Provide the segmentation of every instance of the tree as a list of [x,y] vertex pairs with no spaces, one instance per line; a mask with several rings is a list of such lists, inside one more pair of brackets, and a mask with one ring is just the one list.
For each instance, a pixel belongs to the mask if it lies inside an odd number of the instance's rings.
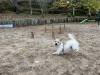
[[9,5],[13,5],[15,7],[15,11],[18,15],[19,13],[17,0],[5,0],[7,1]]
[[91,12],[95,12],[96,13],[99,8],[100,10],[100,0],[59,0],[58,2],[55,0],[55,2],[53,4],[54,7],[51,8],[56,8],[56,9],[60,7],[69,7],[67,8],[72,7],[73,9],[73,17],[75,14],[75,8],[80,7],[83,9],[84,7],[84,9],[88,9],[88,15],[91,15]]
[[32,11],[31,2],[32,4],[31,0],[29,0],[30,7],[31,11],[31,15],[32,15]]
[[97,13],[100,8],[100,0],[83,0],[81,1],[76,5],[81,6],[83,5],[84,9],[88,9],[88,14],[90,17],[92,12]]
[[[65,0],[61,0],[57,1],[55,0],[53,4],[54,8],[58,9],[60,7],[64,7],[68,6],[69,2],[70,1]],[[52,7],[51,9],[53,9]]]
[[42,17],[44,17],[44,14],[47,14],[47,7],[46,0],[40,0],[40,4],[39,2],[42,14]]
[[18,15],[19,14],[18,5],[17,0],[13,0],[15,8],[15,11]]
[[60,7],[69,7],[67,8],[72,7],[73,7],[73,17],[75,14],[75,8],[77,1],[75,0],[68,0],[70,1],[66,0],[61,0],[58,2],[56,2],[56,0],[55,1],[53,4],[56,9]]

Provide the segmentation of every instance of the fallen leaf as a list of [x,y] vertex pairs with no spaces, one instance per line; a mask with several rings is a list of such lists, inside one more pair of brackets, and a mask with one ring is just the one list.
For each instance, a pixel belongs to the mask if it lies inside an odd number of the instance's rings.
[[46,58],[48,57],[43,57]]
[[21,50],[26,50],[24,48]]
[[50,58],[50,56],[46,57],[49,58]]
[[88,66],[87,64],[86,66]]
[[43,58],[50,58],[50,56],[46,57]]
[[87,39],[89,39],[88,37]]
[[35,63],[39,63],[39,61],[34,61]]

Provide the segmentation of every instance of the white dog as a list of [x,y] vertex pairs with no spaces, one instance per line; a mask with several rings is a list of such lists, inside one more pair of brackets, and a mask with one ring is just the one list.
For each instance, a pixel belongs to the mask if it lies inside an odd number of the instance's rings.
[[59,47],[58,48],[57,51],[52,54],[61,54],[69,51],[70,49],[71,48],[75,50],[76,50],[76,53],[79,49],[79,44],[75,39],[73,35],[73,34],[68,33],[68,35],[71,40],[67,41],[65,45],[62,41],[61,43],[61,39],[57,39],[56,37],[55,41],[55,45]]

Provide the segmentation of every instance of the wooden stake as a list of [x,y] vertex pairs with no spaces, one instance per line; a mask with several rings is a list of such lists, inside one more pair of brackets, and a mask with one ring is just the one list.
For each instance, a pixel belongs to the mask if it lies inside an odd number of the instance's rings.
[[65,23],[64,25],[64,31],[65,29]]
[[46,26],[45,28],[45,34],[46,32]]
[[54,27],[52,23],[52,31],[54,31]]
[[31,31],[32,38],[34,38],[34,31]]
[[52,39],[54,39],[54,31],[52,31]]

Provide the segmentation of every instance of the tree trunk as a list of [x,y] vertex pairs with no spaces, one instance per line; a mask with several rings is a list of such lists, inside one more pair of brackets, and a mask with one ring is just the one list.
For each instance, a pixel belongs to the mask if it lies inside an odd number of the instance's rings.
[[91,9],[89,9],[88,17],[91,17]]
[[75,15],[75,7],[73,7],[73,18]]
[[31,1],[31,0],[29,1],[31,12],[31,16],[33,12],[32,13]]
[[15,8],[16,15],[17,14],[19,14],[18,5],[17,0],[13,0]]

